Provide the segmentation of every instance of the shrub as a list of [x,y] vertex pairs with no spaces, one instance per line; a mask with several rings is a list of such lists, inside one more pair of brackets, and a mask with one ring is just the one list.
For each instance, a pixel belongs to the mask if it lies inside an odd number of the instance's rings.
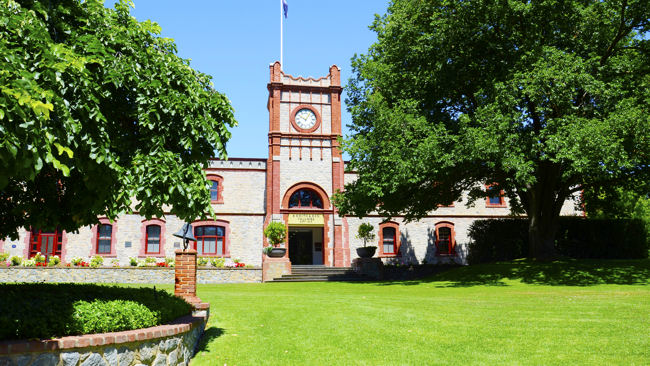
[[93,333],[119,331],[152,326],[167,323],[191,312],[191,305],[167,292],[148,288],[131,288],[85,284],[0,284],[0,310],[0,340],[13,339],[48,338]]
[[136,258],[130,257],[129,260],[130,266],[138,266],[138,260]]
[[36,266],[36,264],[35,260],[31,259],[27,259],[27,260],[22,261],[22,266],[25,267],[32,267]]
[[111,265],[114,267],[118,267],[120,266],[120,262],[119,259],[112,259],[111,261]]
[[0,262],[6,262],[9,257],[9,253],[0,253]]
[[286,227],[283,223],[279,222],[271,222],[266,227],[263,232],[264,235],[267,239],[270,244],[275,247],[276,246],[284,241],[286,237]]
[[203,257],[198,257],[197,260],[197,265],[200,266],[206,266],[209,262],[209,258]]
[[148,257],[144,259],[144,262],[145,266],[156,266],[156,258],[152,257]]
[[98,267],[102,265],[104,261],[104,258],[98,255],[95,255],[90,261],[90,266],[94,268]]
[[374,240],[375,236],[374,231],[373,233],[374,227],[369,223],[363,223],[359,226],[358,231],[356,237],[362,240],[363,240],[364,246],[365,248],[366,246],[368,241],[370,241]]
[[36,263],[46,263],[46,259],[45,255],[41,254],[41,252],[37,252],[35,256],[31,259]]
[[211,265],[217,268],[223,268],[225,263],[225,259],[223,258],[218,257],[216,258],[212,258],[210,261]]
[[10,260],[12,265],[14,266],[18,266],[21,265],[23,258],[19,256],[12,256]]
[[[555,241],[555,248],[559,255],[580,259],[584,258],[603,259],[635,259],[648,257],[648,240],[646,236],[645,224],[641,220],[631,219],[587,219],[579,217],[561,217]],[[528,256],[528,219],[502,219],[500,220],[477,220],[470,226],[469,233],[470,240],[467,259],[470,264],[499,261],[505,261]]]
[[59,257],[55,255],[50,257],[48,262],[48,266],[55,266],[60,264],[60,262],[61,262]]

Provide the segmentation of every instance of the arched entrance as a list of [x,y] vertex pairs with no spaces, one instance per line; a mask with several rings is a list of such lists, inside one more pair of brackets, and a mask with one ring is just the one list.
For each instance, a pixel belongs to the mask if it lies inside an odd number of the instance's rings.
[[326,215],[330,207],[329,200],[326,193],[317,185],[310,183],[300,183],[290,188],[285,195],[283,202],[283,206],[288,226],[288,256],[292,265],[322,265],[326,263],[327,232]]

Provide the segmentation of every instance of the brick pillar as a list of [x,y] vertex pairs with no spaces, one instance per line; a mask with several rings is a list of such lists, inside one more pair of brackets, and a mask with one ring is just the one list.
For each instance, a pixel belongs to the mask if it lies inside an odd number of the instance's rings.
[[197,269],[196,261],[197,259],[197,250],[189,249],[185,251],[181,250],[175,250],[175,295],[184,299],[189,303],[193,305],[196,310],[201,310],[209,308],[209,304],[202,302],[196,295]]

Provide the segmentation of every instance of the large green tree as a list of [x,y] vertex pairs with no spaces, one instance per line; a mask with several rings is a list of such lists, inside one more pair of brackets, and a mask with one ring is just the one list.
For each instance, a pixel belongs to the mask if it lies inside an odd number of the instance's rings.
[[337,196],[336,203],[342,213],[362,216],[374,210],[389,216],[404,214],[407,219],[418,219],[438,206],[459,199],[462,191],[470,191],[470,199],[487,196],[484,183],[505,191],[515,213],[525,213],[529,218],[530,254],[538,259],[554,256],[554,239],[560,210],[565,201],[587,187],[623,184],[631,179],[648,179],[650,151],[650,126],[648,108],[650,104],[650,3],[646,0],[536,0],[532,1],[446,0],[393,0],[384,16],[377,16],[371,28],[379,37],[367,53],[353,58],[354,77],[350,80],[348,104],[353,117],[352,136],[343,145],[351,157],[351,169],[358,171],[358,179],[345,187],[344,195]]
[[160,27],[151,21],[139,22],[130,14],[131,1],[121,1],[112,9],[105,8],[100,0],[0,0],[0,236],[15,236],[20,227],[58,228],[69,230],[97,222],[98,214],[114,218],[121,212],[135,210],[147,217],[163,216],[163,205],[170,205],[172,213],[185,220],[205,215],[210,206],[206,180],[202,169],[215,152],[225,158],[225,145],[230,136],[227,127],[236,125],[229,99],[214,90],[209,76],[192,69],[188,60],[177,57],[174,40],[160,37]]

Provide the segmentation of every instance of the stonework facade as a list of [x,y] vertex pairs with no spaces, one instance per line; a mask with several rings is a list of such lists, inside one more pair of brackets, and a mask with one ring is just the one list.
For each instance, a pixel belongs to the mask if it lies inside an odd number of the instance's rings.
[[[464,262],[468,228],[477,219],[509,217],[510,211],[507,199],[478,201],[467,208],[465,198],[450,207],[441,207],[419,221],[406,223],[399,217],[388,222],[382,217],[371,215],[363,219],[339,216],[331,201],[332,194],[357,178],[353,172],[346,172],[338,140],[341,135],[341,92],[340,69],[336,66],[330,67],[328,75],[317,79],[296,77],[284,73],[278,61],[269,67],[270,81],[267,86],[269,93],[267,107],[269,111],[268,158],[212,160],[205,171],[207,179],[212,181],[211,198],[217,220],[192,222],[194,234],[198,239],[194,246],[200,256],[221,257],[260,267],[267,258],[261,253],[264,245],[263,229],[270,221],[281,221],[288,225],[287,258],[292,264],[322,264],[328,266],[349,266],[357,256],[356,249],[364,244],[355,235],[360,224],[366,222],[375,226],[376,241],[368,244],[378,246],[378,255],[384,261],[419,262]],[[33,256],[37,251],[60,255],[65,263],[72,258],[98,255],[119,260],[120,265],[127,265],[130,257],[173,257],[175,251],[182,247],[181,240],[172,235],[182,227],[183,222],[171,214],[150,221],[135,212],[120,216],[114,223],[100,217],[100,224],[71,233],[46,232],[33,229],[22,231],[19,239],[0,242],[0,251],[25,257]],[[578,215],[582,213],[568,200],[562,210],[562,215]]]

